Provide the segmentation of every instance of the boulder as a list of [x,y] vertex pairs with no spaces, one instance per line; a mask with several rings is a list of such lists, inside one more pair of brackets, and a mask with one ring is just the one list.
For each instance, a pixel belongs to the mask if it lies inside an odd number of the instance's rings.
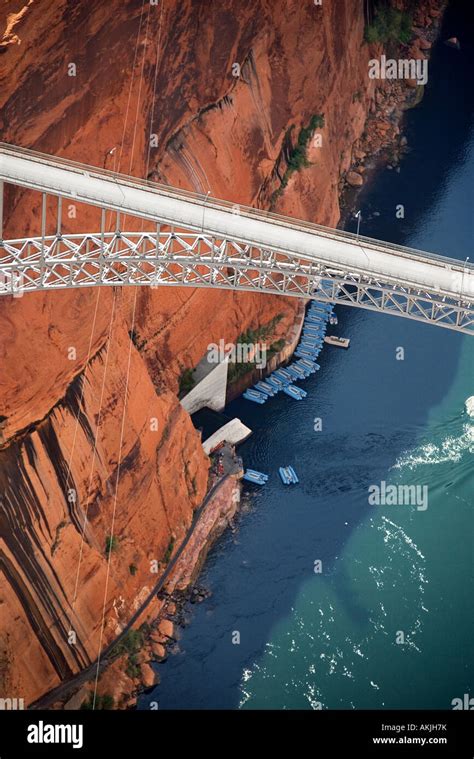
[[424,60],[425,56],[421,50],[418,44],[413,44],[409,49],[408,54],[408,58],[410,58],[416,60]]
[[166,638],[173,638],[173,634],[174,630],[173,625],[171,621],[167,619],[164,619],[159,622],[158,628],[159,632]]
[[142,684],[147,688],[152,687],[155,683],[155,673],[151,665],[147,663],[143,663],[140,667],[140,679]]
[[459,41],[456,37],[452,37],[447,40],[446,40],[445,44],[456,49],[460,49],[460,45]]
[[421,51],[430,50],[432,46],[431,42],[422,37],[421,36],[418,40],[418,46]]
[[164,635],[163,635],[158,631],[154,631],[149,635],[151,643],[152,642],[159,643],[163,643],[166,639]]
[[346,177],[347,182],[350,186],[355,187],[363,185],[364,180],[362,176],[358,173],[354,171],[349,171]]
[[390,127],[390,124],[386,122],[381,121],[376,124],[376,131],[383,135],[385,135],[388,131]]
[[158,659],[162,659],[166,657],[166,650],[163,644],[161,643],[156,642],[152,641],[150,648],[154,656],[156,656]]

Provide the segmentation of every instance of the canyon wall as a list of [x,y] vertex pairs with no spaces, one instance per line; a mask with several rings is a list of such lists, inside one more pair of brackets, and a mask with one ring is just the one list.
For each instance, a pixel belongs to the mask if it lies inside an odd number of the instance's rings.
[[[156,561],[162,570],[173,547],[183,535],[206,491],[208,463],[190,419],[177,400],[180,373],[200,361],[209,342],[234,341],[244,330],[266,324],[281,313],[275,338],[289,332],[299,303],[295,299],[188,289],[105,288],[29,295],[0,300],[0,324],[3,371],[0,380],[1,577],[0,596],[0,695],[32,700],[97,657],[100,648],[113,639],[156,582]],[[138,0],[28,0],[10,0],[0,10],[0,134],[3,141],[232,200],[331,225],[339,220],[339,181],[353,163],[353,145],[360,138],[375,97],[375,83],[366,76],[371,52],[364,42],[364,3],[346,0],[316,5],[308,0],[220,0],[162,0],[156,5]],[[40,197],[6,188],[5,239],[40,233]],[[288,145],[315,116],[324,116],[320,147],[311,141],[307,156],[311,165],[294,172],[282,192],[276,194],[287,166]],[[67,232],[98,229],[98,212],[79,205],[64,209],[63,224]],[[56,210],[52,201],[48,207],[49,230],[54,230]],[[143,229],[141,220],[127,219],[128,229]]]

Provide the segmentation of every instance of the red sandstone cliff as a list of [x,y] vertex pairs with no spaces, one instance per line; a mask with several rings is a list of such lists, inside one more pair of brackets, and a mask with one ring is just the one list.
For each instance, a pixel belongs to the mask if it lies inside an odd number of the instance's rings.
[[[107,570],[105,543],[112,530],[118,541],[112,556],[105,605],[104,645],[113,638],[157,581],[149,562],[164,559],[172,537],[180,540],[206,490],[208,464],[190,420],[176,399],[181,369],[198,364],[209,342],[227,341],[283,312],[280,334],[289,329],[298,302],[254,295],[162,289],[86,290],[31,295],[0,301],[2,362],[0,479],[2,492],[0,546],[0,692],[30,701],[98,656]],[[353,162],[352,147],[362,133],[374,95],[374,82],[367,78],[368,47],[364,43],[363,3],[345,0],[320,6],[293,0],[199,2],[164,0],[156,7],[136,0],[104,3],[100,0],[11,0],[2,4],[0,23],[3,39],[0,57],[0,133],[4,141],[205,192],[240,203],[268,206],[285,166],[285,142],[292,124],[297,133],[316,114],[323,114],[322,146],[309,149],[311,166],[295,173],[275,204],[278,211],[334,226],[339,216],[339,178]],[[8,193],[5,237],[22,236],[39,229],[39,197]],[[64,221],[70,231],[99,225],[95,211],[78,206],[76,218]],[[158,146],[148,153],[149,132],[156,134]],[[78,642],[70,646],[68,632],[74,629]],[[76,64],[76,77],[67,75],[70,63]]]

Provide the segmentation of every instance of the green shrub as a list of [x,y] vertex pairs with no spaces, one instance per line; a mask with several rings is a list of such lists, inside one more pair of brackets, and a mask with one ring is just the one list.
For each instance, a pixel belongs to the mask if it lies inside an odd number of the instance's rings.
[[173,550],[175,543],[175,538],[172,536],[169,541],[166,551],[164,555],[164,561],[167,565],[169,563]]
[[136,348],[139,349],[140,347],[140,343],[138,338],[138,334],[136,330],[137,329],[131,329],[128,334],[131,340]]
[[145,636],[141,628],[138,630],[130,629],[122,639],[116,644],[111,652],[112,657],[120,656],[126,653],[130,655],[137,654],[143,645]]
[[285,340],[282,338],[272,343],[267,353],[267,358],[269,359],[274,355],[282,350],[285,345]]
[[136,658],[136,654],[130,654],[127,665],[125,671],[129,678],[136,678],[140,676],[140,668]]
[[[114,706],[114,698],[109,694],[104,694],[103,696],[97,695],[95,702],[95,710],[112,710]],[[83,710],[92,710],[94,707],[94,697],[92,691],[86,700],[81,704],[80,709]]]
[[129,565],[129,571],[132,576],[136,575],[137,569],[136,565],[132,563],[132,564]]
[[[307,151],[308,145],[316,129],[324,127],[325,122],[323,114],[314,114],[310,120],[308,126],[301,128],[298,136],[296,145],[290,147],[287,157],[287,167],[285,172],[280,181],[280,187],[272,193],[271,200],[271,207],[273,207],[276,201],[281,195],[288,183],[289,179],[294,172],[311,165],[307,158]],[[294,127],[292,125],[287,131],[285,142],[291,144],[291,133]]]
[[110,552],[115,551],[117,550],[119,543],[118,539],[116,536],[112,536],[108,535],[106,539],[105,546],[105,552],[107,556],[108,556]]
[[410,14],[392,7],[382,5],[375,9],[373,22],[366,27],[365,34],[366,41],[370,43],[377,42],[387,43],[388,42],[397,42],[406,44],[410,41],[411,35],[412,18]]
[[193,388],[195,384],[195,380],[193,376],[193,369],[188,368],[184,369],[180,377],[179,384],[179,395],[186,395]]

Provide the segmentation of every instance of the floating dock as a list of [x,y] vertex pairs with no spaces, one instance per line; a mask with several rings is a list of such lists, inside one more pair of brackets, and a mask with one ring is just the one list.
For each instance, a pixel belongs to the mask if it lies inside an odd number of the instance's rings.
[[264,378],[243,393],[243,397],[258,404],[263,404],[270,398],[282,391],[294,400],[301,400],[306,397],[307,392],[293,384],[309,377],[321,368],[316,361],[325,343],[347,348],[350,344],[348,339],[331,336],[326,336],[327,325],[337,323],[333,308],[333,304],[316,301],[312,301],[307,310],[303,324],[299,342],[293,354],[294,360],[290,363],[273,371],[271,375]]
[[219,446],[221,443],[226,442],[236,445],[244,441],[252,434],[252,430],[248,427],[238,418],[235,418],[224,425],[203,442],[203,448],[206,454],[210,454],[212,450]]

